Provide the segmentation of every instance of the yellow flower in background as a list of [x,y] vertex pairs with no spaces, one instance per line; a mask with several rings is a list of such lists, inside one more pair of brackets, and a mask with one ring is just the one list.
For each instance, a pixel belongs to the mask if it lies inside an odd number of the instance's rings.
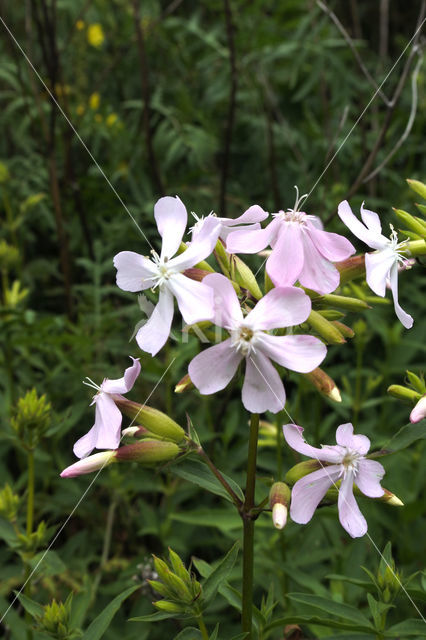
[[85,26],[85,22],[82,20],[80,19],[76,21],[75,26],[78,31],[82,31],[83,30]]
[[77,106],[76,111],[77,115],[81,116],[82,115],[83,115],[85,111],[85,107],[81,104]]
[[112,127],[118,120],[118,117],[116,113],[110,113],[106,119],[106,123],[108,127]]
[[100,104],[100,94],[96,92],[95,92],[90,95],[89,100],[89,105],[92,110],[96,110],[99,108]]
[[96,122],[101,123],[103,120],[103,116],[101,114],[97,113],[98,114],[95,114],[94,118]]
[[87,33],[87,39],[90,45],[97,48],[101,47],[105,39],[104,34],[101,23],[94,23],[88,26]]

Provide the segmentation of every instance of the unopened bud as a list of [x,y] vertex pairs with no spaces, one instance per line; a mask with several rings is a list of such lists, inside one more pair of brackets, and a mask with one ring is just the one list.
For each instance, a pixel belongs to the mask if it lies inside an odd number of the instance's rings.
[[121,447],[115,451],[117,461],[122,462],[129,462],[134,461],[146,465],[151,465],[171,460],[179,454],[180,450],[178,446],[172,442],[146,439],[139,442]]
[[221,239],[218,239],[215,247],[214,254],[219,265],[224,275],[229,278],[230,276],[231,263],[230,258],[230,254],[226,250],[224,245]]
[[345,338],[353,338],[355,334],[354,330],[343,323],[339,321],[333,320],[332,322],[340,332]]
[[321,305],[328,306],[335,308],[335,307],[350,311],[362,311],[370,308],[366,301],[358,298],[343,296],[332,294],[326,294],[321,296],[320,301]]
[[294,466],[286,473],[285,478],[286,483],[292,486],[301,478],[325,466],[318,460],[313,459],[305,461],[299,463]]
[[[204,270],[210,273],[214,273],[215,271],[207,261],[203,260],[195,265],[195,268]],[[183,253],[188,249],[188,245],[183,242],[181,242],[179,247],[178,252],[179,255]]]
[[274,526],[278,529],[283,529],[287,522],[288,506],[290,499],[290,495],[291,493],[289,487],[284,482],[277,482],[272,485],[269,496],[269,501],[272,512],[272,519]]
[[165,600],[161,600],[159,601],[153,602],[154,606],[161,611],[166,611],[166,612],[179,614],[184,612],[185,608],[181,605],[177,604],[177,603]]
[[154,435],[145,428],[141,426],[129,426],[122,431],[122,437],[126,436],[129,437],[133,437],[138,438],[146,436],[150,436]]
[[304,374],[307,379],[323,394],[335,402],[342,402],[340,392],[333,379],[324,371],[318,367],[308,374]]
[[407,179],[406,181],[411,189],[418,194],[424,199],[426,199],[426,184],[420,181],[411,179]]
[[194,386],[190,378],[189,374],[187,374],[176,384],[175,389],[174,388],[175,393],[182,393],[193,388],[194,388]]
[[345,338],[342,335],[338,329],[330,322],[316,311],[312,310],[307,320],[308,324],[329,344],[341,344],[346,342]]
[[157,437],[177,443],[183,440],[185,433],[183,429],[173,420],[168,416],[157,409],[128,400],[122,396],[114,394],[112,397],[117,406],[125,415],[134,420],[138,420],[141,424]]
[[250,268],[237,256],[233,255],[231,259],[235,275],[235,279],[240,286],[246,289],[252,294],[255,299],[259,300],[263,295],[261,291],[254,275]]
[[415,373],[408,370],[407,369],[406,374],[406,375],[410,384],[413,388],[413,389],[417,391],[421,394],[426,394],[426,384],[423,376],[419,377]]
[[365,258],[363,254],[359,255],[353,256],[343,261],[335,263],[335,265],[338,270],[340,274],[340,286],[352,280],[365,276]]
[[194,268],[189,268],[185,270],[184,269],[183,275],[193,280],[201,282],[205,276],[210,274],[211,272],[204,269]]
[[392,385],[388,387],[387,392],[392,396],[398,399],[408,402],[417,402],[422,398],[421,394],[413,390],[401,385]]
[[404,503],[394,494],[388,490],[384,488],[384,495],[379,498],[380,502],[384,502],[390,506],[395,506],[399,507],[404,506]]
[[62,471],[60,475],[61,477],[66,478],[74,477],[94,472],[107,466],[114,462],[117,453],[116,449],[111,451],[105,451],[86,457],[71,465]]
[[413,409],[410,414],[410,422],[415,423],[419,422],[426,417],[426,395],[424,395],[417,403]]
[[426,223],[418,217],[414,216],[409,213],[402,210],[393,208],[393,210],[398,219],[406,225],[410,229],[420,236],[420,238],[424,238],[426,234]]

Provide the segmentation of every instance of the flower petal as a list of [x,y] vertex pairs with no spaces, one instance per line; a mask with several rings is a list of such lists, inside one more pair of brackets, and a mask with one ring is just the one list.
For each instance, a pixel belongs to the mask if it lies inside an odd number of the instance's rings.
[[169,280],[167,285],[177,299],[177,303],[184,320],[188,324],[193,324],[205,320],[213,320],[214,316],[214,293],[213,289],[202,282],[195,281],[181,274],[175,274]]
[[139,329],[136,335],[136,341],[141,349],[155,356],[164,345],[170,333],[174,310],[173,305],[173,295],[166,287],[160,288],[159,300],[147,322]]
[[343,223],[348,227],[353,234],[373,249],[378,249],[382,247],[382,244],[378,245],[378,239],[377,235],[371,231],[354,215],[348,202],[345,200],[338,205],[338,214]]
[[304,255],[302,239],[302,231],[299,223],[281,222],[279,228],[278,234],[271,254],[268,259],[266,265],[266,270],[271,279],[276,286],[284,286],[293,285],[299,277],[303,267],[304,261]]
[[369,286],[376,295],[383,297],[385,296],[387,278],[392,265],[395,264],[396,260],[395,254],[391,248],[388,247],[377,252],[365,254],[366,280]]
[[208,216],[203,222],[200,230],[185,251],[169,261],[170,267],[174,268],[181,272],[192,267],[208,257],[212,253],[218,239],[221,228],[221,224],[215,216]]
[[88,433],[76,442],[73,449],[75,455],[80,458],[86,457],[94,448],[103,449],[114,449],[118,448],[120,441],[120,432],[122,420],[121,413],[110,396],[106,393],[101,392],[96,398],[96,404],[95,423]]
[[172,258],[179,248],[187,223],[187,212],[186,208],[178,196],[174,197],[167,196],[159,199],[154,207],[154,216],[157,224],[158,230],[162,238],[161,258]]
[[336,433],[336,440],[337,444],[357,451],[360,455],[364,455],[368,453],[371,444],[369,438],[364,435],[353,435],[353,425],[350,423],[344,423],[337,428]]
[[226,250],[230,253],[256,253],[262,250],[271,243],[277,230],[279,222],[275,219],[269,223],[265,229],[254,230],[238,230],[233,232],[228,235],[226,243]]
[[[219,236],[225,243],[230,233],[236,232],[236,229],[229,225],[222,223],[220,232]],[[252,224],[248,224],[241,227],[241,230],[248,231],[253,231],[261,229],[260,223],[254,223]],[[224,221],[224,218],[220,219]],[[236,221],[231,221],[234,222]]]
[[364,536],[367,531],[367,523],[358,506],[353,494],[353,474],[349,471],[342,481],[339,491],[338,501],[339,519],[343,527],[349,534],[352,538]]
[[292,490],[291,497],[290,515],[292,520],[299,524],[305,524],[310,521],[318,505],[325,495],[327,491],[338,479],[340,472],[340,465],[331,465],[318,470],[303,477],[296,482]]
[[331,463],[340,463],[342,457],[340,452],[336,446],[326,446],[319,449],[308,444],[303,437],[303,428],[294,424],[288,424],[283,426],[283,431],[284,437],[288,445],[300,453],[314,459]]
[[203,280],[203,284],[213,289],[214,295],[214,299],[215,317],[214,322],[217,326],[229,329],[235,328],[243,322],[243,316],[238,298],[234,289],[230,281],[222,274],[216,273],[207,275]]
[[203,395],[208,395],[216,392],[226,387],[235,374],[239,363],[243,358],[231,345],[231,338],[229,338],[221,343],[210,347],[193,358],[189,364],[188,371],[191,381]]
[[273,289],[257,302],[256,306],[249,312],[245,319],[244,324],[253,329],[267,330],[275,328],[280,328],[297,325],[305,321],[311,312],[311,302],[309,298],[300,288],[292,287],[279,287]]
[[381,464],[374,460],[363,459],[359,461],[357,474],[355,477],[355,483],[363,494],[372,498],[381,497],[384,493],[384,491],[380,484],[381,480],[385,474],[385,470]]
[[340,276],[339,272],[334,265],[319,252],[308,234],[303,234],[304,262],[303,268],[299,276],[299,282],[304,286],[322,294],[331,293],[339,286],[340,280]]
[[141,291],[154,286],[155,282],[152,277],[156,272],[155,265],[147,258],[137,253],[130,251],[123,251],[114,256],[113,263],[117,270],[116,282],[118,287],[125,291],[136,292]]
[[364,208],[364,202],[363,202],[360,210],[362,219],[367,228],[372,232],[380,236],[382,232],[382,228],[380,218],[377,213],[371,211]]
[[262,413],[266,411],[276,413],[284,408],[286,399],[285,389],[278,373],[273,365],[268,358],[259,351],[253,352],[246,358],[246,369],[242,393],[242,401],[245,408],[252,413]]
[[333,262],[343,261],[355,253],[355,249],[351,243],[344,237],[338,234],[320,230],[314,227],[311,223],[307,222],[307,232],[318,251],[322,254],[323,257]]
[[122,378],[113,380],[105,379],[101,386],[102,390],[108,393],[115,393],[122,394],[128,392],[133,386],[141,370],[141,366],[138,358],[136,359],[131,356],[130,357],[133,361],[132,365],[126,369]]
[[276,335],[263,334],[258,349],[268,357],[279,364],[291,370],[303,373],[307,373],[313,371],[324,359],[327,352],[327,348],[319,339],[309,335],[275,336]]
[[222,223],[227,226],[233,226],[246,223],[255,223],[260,222],[266,219],[269,215],[263,208],[256,204],[251,206],[241,215],[235,219],[221,218],[220,219]]
[[402,324],[406,329],[410,329],[413,325],[413,320],[412,316],[407,313],[403,310],[399,304],[398,299],[398,269],[396,261],[390,269],[390,283],[393,296],[394,306],[395,312],[398,318]]

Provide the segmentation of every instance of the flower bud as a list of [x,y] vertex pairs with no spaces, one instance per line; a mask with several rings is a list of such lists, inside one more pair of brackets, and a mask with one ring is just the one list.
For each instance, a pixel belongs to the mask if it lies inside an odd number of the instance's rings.
[[175,393],[182,393],[193,388],[194,388],[194,386],[190,378],[189,374],[187,374],[176,384],[175,389],[174,388]]
[[410,414],[410,422],[415,423],[419,422],[426,417],[426,395],[423,395],[417,403],[413,409]]
[[194,268],[187,268],[189,269],[184,270],[183,274],[187,277],[193,280],[201,282],[206,275],[207,275],[212,272],[204,269]]
[[340,273],[340,286],[352,280],[365,276],[365,258],[363,254],[353,256],[343,261],[335,263],[336,267]]
[[384,488],[383,487],[384,493],[385,494],[378,499],[382,502],[384,502],[390,506],[404,506],[404,503],[394,494],[388,490]]
[[125,415],[134,420],[137,418],[141,424],[157,437],[165,440],[169,440],[173,442],[179,442],[183,440],[185,433],[183,429],[173,420],[168,416],[157,409],[128,400],[122,396],[114,394],[112,397],[117,406]]
[[342,402],[340,392],[333,379],[324,371],[318,367],[309,373],[304,375],[320,392],[335,402]]
[[169,613],[174,613],[179,614],[185,612],[185,607],[177,603],[165,600],[161,600],[159,601],[153,602],[154,606],[161,611],[165,611]]
[[414,373],[408,370],[407,369],[406,374],[409,382],[412,388],[417,391],[421,394],[426,394],[426,384],[423,376],[419,377]]
[[238,284],[242,287],[248,290],[253,296],[258,301],[263,295],[261,291],[254,275],[250,268],[236,255],[232,255],[232,259],[233,273],[235,273],[235,278]]
[[47,400],[46,395],[38,396],[34,388],[23,397],[18,400],[17,408],[14,416],[11,420],[11,425],[19,439],[29,448],[34,448],[49,426],[50,422],[50,417],[51,405]]
[[219,238],[214,249],[214,254],[217,261],[224,275],[229,278],[230,274],[231,265],[230,254],[228,254],[222,241]]
[[400,209],[393,208],[393,210],[398,219],[402,222],[411,230],[421,238],[424,238],[426,235],[426,224],[423,220],[408,213]]
[[301,478],[313,472],[326,466],[319,461],[314,459],[304,461],[295,465],[286,473],[285,478],[286,483],[292,486]]
[[353,338],[355,334],[354,330],[343,323],[339,321],[333,320],[332,323],[340,332],[345,338]]
[[411,179],[407,179],[406,181],[411,189],[418,194],[424,199],[426,199],[426,184],[420,181]]
[[286,524],[288,511],[288,506],[290,499],[290,489],[284,482],[277,482],[272,485],[269,495],[269,503],[272,510],[272,518],[274,526],[278,529],[283,529]]
[[308,324],[329,344],[341,344],[346,342],[345,338],[342,335],[338,329],[330,322],[316,311],[312,310],[307,320]]
[[172,442],[156,440],[145,439],[139,442],[121,447],[115,451],[115,457],[118,462],[126,462],[134,461],[146,465],[151,465],[168,461],[174,458],[179,454],[180,450],[176,444]]
[[19,496],[15,494],[9,484],[6,484],[0,492],[0,515],[11,522],[16,521],[18,508],[20,500]]
[[417,402],[422,398],[421,394],[413,390],[401,385],[392,385],[388,387],[387,392],[392,396],[398,399],[408,402]]
[[328,306],[335,308],[335,307],[350,311],[362,311],[371,307],[362,299],[344,296],[331,294],[326,294],[321,296],[320,301],[321,305]]
[[113,451],[105,451],[86,457],[71,465],[62,471],[60,475],[63,478],[69,478],[93,472],[103,468],[107,466],[115,461],[116,451],[112,450]]
[[132,426],[125,428],[122,432],[122,437],[126,436],[129,437],[139,438],[144,437],[151,437],[154,435],[145,428],[139,425],[140,426]]

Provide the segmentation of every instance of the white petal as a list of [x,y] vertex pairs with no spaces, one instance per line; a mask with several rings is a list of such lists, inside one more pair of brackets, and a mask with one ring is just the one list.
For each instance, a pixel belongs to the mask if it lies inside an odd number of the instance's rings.
[[325,495],[327,491],[338,479],[340,472],[340,465],[330,465],[322,468],[303,477],[295,483],[291,495],[291,500],[290,515],[292,520],[299,524],[305,524],[310,521],[317,507]]
[[353,435],[353,425],[350,423],[344,423],[339,426],[336,431],[336,440],[337,444],[357,451],[359,454],[364,455],[368,453],[370,446],[370,439],[366,436],[361,434]]
[[76,456],[80,458],[86,457],[94,448],[103,449],[115,449],[119,446],[122,417],[121,413],[110,396],[106,393],[101,392],[96,398],[96,404],[95,423],[88,433],[76,442],[73,449]]
[[365,496],[375,498],[383,496],[384,491],[380,484],[380,482],[385,473],[383,466],[378,462],[374,460],[363,459],[359,461],[359,466],[357,474],[355,477],[355,483]]
[[214,293],[214,299],[215,315],[214,322],[217,326],[229,329],[233,329],[239,326],[243,321],[243,316],[237,295],[230,281],[222,274],[217,273],[211,274],[204,277],[202,282],[213,289]]
[[233,226],[241,224],[250,223],[256,223],[260,222],[264,220],[268,217],[268,213],[264,209],[258,205],[252,205],[240,216],[234,219],[220,218],[223,225],[229,226]]
[[113,262],[117,270],[117,274],[116,279],[118,287],[125,291],[138,292],[152,287],[156,282],[151,278],[156,272],[156,267],[149,259],[137,253],[129,251],[122,251],[115,256]]
[[262,250],[272,242],[279,227],[279,223],[278,219],[275,219],[269,223],[265,229],[253,230],[238,230],[231,233],[227,236],[226,250],[230,253],[238,254],[239,253],[256,253]]
[[353,213],[348,202],[345,200],[338,205],[338,214],[340,218],[353,234],[373,249],[379,249],[383,247],[383,236],[380,235],[371,231],[359,221]]
[[364,208],[364,202],[363,202],[360,209],[361,213],[361,217],[364,223],[370,231],[376,234],[381,235],[382,231],[381,223],[378,214],[372,211],[368,210]]
[[214,293],[213,289],[202,282],[195,281],[181,274],[175,274],[169,280],[167,285],[177,299],[178,306],[184,320],[188,324],[194,324],[198,322],[208,320],[212,321],[214,317]]
[[261,337],[261,341],[258,347],[265,355],[281,365],[291,370],[303,373],[307,373],[313,371],[325,358],[327,351],[326,347],[319,339],[309,335],[276,336],[264,333]]
[[216,392],[226,387],[235,374],[239,363],[243,358],[231,345],[231,337],[223,342],[209,348],[197,355],[189,364],[188,371],[191,381],[203,395],[208,395]]
[[127,367],[122,378],[113,380],[109,379],[104,380],[101,386],[102,390],[108,393],[114,393],[123,394],[128,392],[133,386],[141,370],[141,366],[138,358],[136,359],[130,356],[133,362],[132,366]]
[[366,278],[367,283],[374,293],[379,296],[384,297],[386,292],[386,284],[390,269],[396,261],[395,253],[389,246],[388,248],[372,253],[366,253],[365,256]]
[[290,447],[302,454],[317,460],[332,463],[340,463],[342,459],[342,455],[339,447],[335,446],[327,446],[320,448],[313,447],[306,442],[303,436],[303,428],[294,424],[283,425],[283,432],[285,440]]
[[150,317],[146,323],[140,328],[136,335],[136,341],[141,349],[155,356],[164,345],[170,333],[174,310],[173,305],[173,295],[166,287],[160,288],[159,300]]
[[175,254],[179,247],[187,224],[187,212],[185,207],[181,200],[177,197],[166,196],[158,200],[154,208],[154,214],[159,232],[162,237],[161,259],[172,258]]
[[276,413],[283,409],[286,400],[285,389],[278,373],[275,368],[267,357],[258,351],[256,353],[252,351],[250,355],[246,358],[246,369],[242,393],[242,401],[245,408],[252,413],[262,413],[266,411]]
[[311,302],[309,298],[301,289],[294,287],[279,287],[273,289],[257,302],[256,306],[249,313],[246,317],[244,323],[252,329],[267,330],[275,328],[280,328],[298,325],[306,320],[311,311]]
[[398,299],[398,269],[396,261],[391,268],[390,273],[390,283],[393,296],[395,313],[402,324],[406,329],[410,329],[413,325],[413,318],[403,310],[399,304]]
[[367,523],[364,517],[360,511],[353,494],[353,475],[351,472],[347,472],[346,477],[343,478],[339,491],[338,501],[339,517],[340,522],[345,530],[354,538],[363,536],[367,531]]
[[217,218],[213,216],[208,216],[204,221],[200,230],[192,241],[187,249],[182,253],[169,261],[171,267],[181,271],[192,267],[208,257],[213,251],[216,245],[219,235],[221,229],[221,225]]

